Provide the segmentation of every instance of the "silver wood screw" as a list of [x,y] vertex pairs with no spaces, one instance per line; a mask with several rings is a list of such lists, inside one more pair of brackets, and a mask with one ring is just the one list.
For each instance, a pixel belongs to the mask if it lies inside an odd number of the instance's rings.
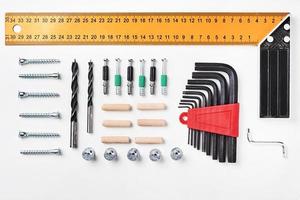
[[21,149],[20,154],[27,155],[42,155],[51,154],[58,155],[62,155],[62,153],[60,149],[49,149],[47,150],[22,150]]
[[20,138],[35,137],[58,137],[61,135],[57,133],[48,133],[42,132],[44,133],[40,132],[31,132],[19,131],[19,136]]
[[30,97],[43,98],[58,97],[59,97],[59,94],[58,93],[46,92],[29,92],[19,91],[18,93],[18,97],[22,99],[25,98]]
[[19,64],[23,66],[23,65],[32,64],[53,64],[60,63],[60,60],[58,59],[31,59],[19,58]]
[[20,112],[19,117],[26,118],[58,118],[56,119],[60,118],[60,113],[58,112],[53,112],[49,113],[21,113]]
[[60,79],[61,77],[59,73],[37,73],[35,74],[19,74],[19,78],[32,79],[48,79],[46,78]]

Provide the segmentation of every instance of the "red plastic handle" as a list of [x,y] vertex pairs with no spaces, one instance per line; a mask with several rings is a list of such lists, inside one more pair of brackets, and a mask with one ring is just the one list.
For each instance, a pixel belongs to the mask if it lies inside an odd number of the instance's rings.
[[227,136],[238,137],[239,133],[239,104],[237,103],[235,104],[230,104],[214,106],[199,108],[190,109],[186,112],[181,113],[179,119],[181,123],[186,125],[190,128],[203,131],[214,133]]

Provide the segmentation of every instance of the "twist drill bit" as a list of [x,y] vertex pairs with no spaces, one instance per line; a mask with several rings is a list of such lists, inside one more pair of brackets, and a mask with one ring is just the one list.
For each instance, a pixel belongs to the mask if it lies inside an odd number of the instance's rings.
[[151,59],[152,65],[150,68],[150,94],[153,95],[155,94],[155,90],[156,74],[156,59]]
[[109,60],[107,59],[108,58],[104,59],[104,64],[102,72],[103,86],[103,93],[104,95],[108,95],[109,91],[109,69],[108,64]]
[[92,61],[91,61],[87,64],[89,65],[88,76],[88,95],[87,112],[87,131],[88,133],[92,133],[93,131],[93,65],[94,65]]
[[133,93],[133,75],[134,77],[133,73],[134,75],[133,63],[133,59],[129,59],[128,62],[129,60],[129,66],[127,68],[127,78],[128,84],[127,82],[128,91],[128,95],[132,95]]
[[72,91],[71,104],[71,118],[70,137],[70,147],[73,148],[77,148],[78,140],[77,119],[78,101],[78,75],[79,71],[78,64],[75,59],[74,62],[72,64],[72,80],[71,87]]

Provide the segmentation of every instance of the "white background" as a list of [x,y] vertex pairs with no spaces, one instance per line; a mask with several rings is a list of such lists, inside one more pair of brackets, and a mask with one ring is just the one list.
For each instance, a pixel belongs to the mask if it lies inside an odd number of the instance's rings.
[[[264,0],[240,1],[228,0],[198,1],[194,0],[186,1],[140,1],[136,0],[116,1],[85,0],[72,1],[62,0],[40,1],[20,1],[14,0],[6,1],[0,0],[0,55],[1,95],[0,114],[1,134],[0,145],[1,153],[0,176],[0,200],[28,200],[38,199],[51,200],[62,199],[66,200],[95,199],[128,199],[132,200],[149,199],[230,199],[295,200],[300,199],[299,185],[300,181],[299,169],[300,165],[299,100],[299,49],[300,5],[299,1]],[[4,46],[4,12],[22,12],[40,12],[44,11],[63,12],[74,11],[78,12],[151,11],[183,11],[208,12],[219,11],[250,12],[254,11],[291,12],[291,117],[287,119],[259,119],[258,101],[259,87],[259,73],[258,48],[253,46],[162,46],[53,46]],[[238,140],[238,164],[221,164],[191,147],[187,145],[187,129],[178,122],[180,110],[176,107],[187,79],[191,77],[195,61],[212,62],[225,62],[235,67],[239,77],[240,127],[240,136]],[[125,72],[128,58],[138,59],[144,58],[148,61],[152,58],[169,58],[169,95],[141,98],[136,93],[134,97],[123,96],[117,99],[114,94],[107,98],[102,95],[101,76],[102,58],[114,59],[119,56],[123,61],[123,76]],[[107,162],[103,157],[104,150],[107,146],[100,143],[99,137],[106,134],[136,136],[163,136],[167,143],[160,146],[137,146],[143,157],[142,161],[136,163],[128,161],[126,157],[127,150],[136,145],[113,145],[119,153],[119,160],[115,162]],[[79,149],[69,149],[69,137],[71,62],[75,57],[80,64],[79,119]],[[101,126],[101,120],[112,118],[128,118],[134,121],[143,117],[157,117],[166,118],[169,124],[167,128],[141,128],[135,125],[132,129],[108,130]],[[101,104],[109,102],[126,102],[134,105],[138,102],[167,102],[168,110],[164,112],[140,112],[135,109],[131,113],[113,114],[104,113],[100,109]],[[95,63],[95,94],[94,98],[95,112],[95,133],[91,135],[86,133],[87,63],[91,58]],[[259,146],[247,143],[246,130],[249,126],[257,139],[283,140],[288,146],[288,158],[283,160],[280,146]],[[61,94],[61,98],[48,100],[38,99],[18,100],[17,90],[32,91],[56,91]],[[62,120],[44,120],[18,119],[18,112],[58,111],[62,112]],[[18,57],[31,58],[40,58],[53,57],[62,59],[62,64],[49,66],[18,66]],[[19,129],[31,131],[56,131],[61,133],[62,137],[58,139],[20,139],[17,135]],[[19,80],[18,73],[29,73],[32,72],[60,72],[63,76],[62,80]],[[63,156],[23,156],[19,154],[19,149],[51,148],[60,147],[63,151]],[[89,145],[96,150],[98,160],[93,163],[81,159],[81,151]],[[158,163],[151,162],[148,158],[149,149],[157,147],[163,152],[163,161]],[[169,156],[170,149],[176,146],[181,147],[184,152],[184,160],[177,162],[171,160]]]

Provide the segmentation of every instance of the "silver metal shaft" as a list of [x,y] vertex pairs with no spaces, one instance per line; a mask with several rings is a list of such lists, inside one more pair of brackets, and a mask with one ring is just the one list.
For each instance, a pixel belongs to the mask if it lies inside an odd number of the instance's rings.
[[21,113],[20,112],[19,117],[26,118],[58,118],[56,119],[60,118],[60,113],[58,112],[53,112],[49,113]]
[[59,149],[49,149],[45,150],[21,150],[20,153],[24,155],[44,155],[51,154],[58,155],[62,155],[62,151]]
[[48,79],[46,78],[60,79],[61,77],[60,73],[38,73],[34,74],[30,73],[28,74],[19,74],[19,78],[32,79]]

